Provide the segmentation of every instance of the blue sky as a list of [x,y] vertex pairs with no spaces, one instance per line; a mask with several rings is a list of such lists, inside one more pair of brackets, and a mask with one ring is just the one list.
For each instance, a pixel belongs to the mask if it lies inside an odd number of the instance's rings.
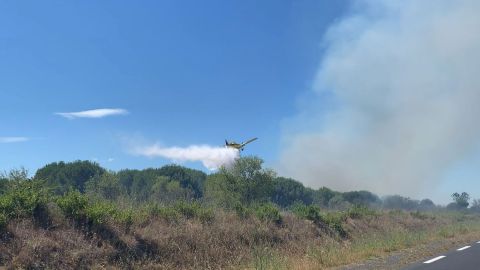
[[[1,144],[0,169],[7,170],[21,166],[33,171],[49,162],[61,160],[96,159],[104,166],[112,169],[160,166],[169,161],[133,156],[125,151],[122,140],[133,138],[170,145],[184,146],[192,144],[222,145],[224,138],[240,140],[256,135],[261,139],[248,148],[248,154],[261,155],[269,164],[276,158],[280,145],[280,131],[283,119],[295,113],[297,96],[309,89],[322,52],[320,42],[323,33],[332,22],[347,9],[346,1],[306,1],[160,1],[84,1],[76,2],[54,1],[36,1],[32,2],[4,1],[0,3],[0,85],[2,104],[0,108],[1,137],[28,137],[29,141]],[[122,108],[130,114],[97,119],[66,119],[53,113],[82,111],[96,108]]]
[[[246,148],[246,154],[261,156],[268,165],[313,187],[326,185],[335,189],[367,189],[382,194],[398,193],[419,198],[428,197],[446,204],[452,191],[469,191],[476,198],[479,153],[477,140],[480,130],[476,124],[479,77],[475,72],[480,44],[471,25],[480,25],[477,15],[480,5],[466,1],[455,2],[441,1],[433,8],[429,2],[412,1],[392,2],[379,0],[203,1],[25,1],[0,1],[0,171],[24,166],[32,173],[41,166],[53,161],[93,160],[110,169],[159,167],[172,161],[133,155],[127,146],[133,142],[185,147],[195,145],[222,146],[224,139],[243,140],[252,137],[261,138]],[[121,109],[126,113],[99,118],[68,119],[58,113],[75,112],[104,108]],[[200,162],[186,162],[187,166],[204,169]]]

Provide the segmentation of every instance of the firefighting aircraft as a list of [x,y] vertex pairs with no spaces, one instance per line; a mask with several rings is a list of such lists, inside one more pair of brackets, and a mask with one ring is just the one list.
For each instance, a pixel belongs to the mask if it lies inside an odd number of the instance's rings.
[[240,151],[243,151],[245,146],[246,145],[258,139],[258,138],[255,137],[245,142],[239,143],[234,142],[236,141],[230,141],[225,140],[225,146],[229,148],[234,148]]

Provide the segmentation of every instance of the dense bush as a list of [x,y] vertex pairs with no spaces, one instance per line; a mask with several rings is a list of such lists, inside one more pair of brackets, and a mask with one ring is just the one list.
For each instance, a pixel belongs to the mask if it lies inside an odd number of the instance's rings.
[[109,202],[105,202],[99,201],[88,205],[85,209],[84,214],[88,221],[92,222],[94,224],[102,224],[106,222],[109,218],[112,218],[116,216],[118,212],[115,206]]
[[88,197],[76,190],[71,190],[64,195],[57,198],[56,201],[57,204],[61,209],[67,217],[74,218],[81,218],[85,216],[85,210],[88,205]]
[[7,225],[8,221],[7,216],[5,213],[1,212],[0,213],[0,231],[4,230]]
[[312,205],[306,205],[298,203],[292,207],[292,212],[296,215],[302,218],[310,220],[315,222],[319,222],[322,221],[321,212],[320,208],[318,206]]
[[152,216],[153,217],[158,217],[171,222],[176,221],[180,218],[180,214],[175,208],[162,206],[156,203],[149,203],[146,208],[148,215]]
[[234,207],[234,210],[238,216],[242,218],[246,218],[250,216],[253,212],[253,211],[251,208],[247,207],[244,205],[240,203],[236,203]]
[[253,207],[254,211],[254,212],[257,218],[258,218],[263,221],[273,222],[279,224],[282,222],[282,218],[279,210],[274,204],[270,203],[262,203],[264,204],[259,204]]
[[135,214],[132,209],[120,210],[112,203],[108,201],[103,201],[99,200],[90,202],[88,196],[75,190],[71,190],[64,195],[57,197],[56,202],[57,204],[67,217],[83,222],[88,222],[92,224],[103,224],[109,219],[113,219],[129,227],[133,222]]
[[12,181],[8,190],[4,194],[0,196],[0,213],[2,216],[3,223],[7,223],[9,219],[16,218],[33,217],[36,211],[39,211],[46,206],[49,199],[49,190],[45,188],[43,183],[39,181],[25,180],[20,180],[18,181]]
[[292,212],[299,217],[302,218],[313,221],[316,224],[321,227],[326,226],[332,230],[337,233],[342,237],[346,237],[346,232],[343,227],[342,224],[345,220],[349,212],[326,212],[322,213],[320,208],[318,206],[310,205],[306,205],[298,203],[292,207]]
[[329,227],[336,232],[342,237],[346,237],[347,233],[343,227],[342,223],[343,223],[346,217],[346,215],[342,212],[328,212],[323,215],[322,214],[322,219],[328,227]]
[[148,215],[155,217],[158,217],[170,222],[174,222],[178,221],[181,217],[188,219],[197,219],[205,223],[211,222],[215,217],[213,209],[207,206],[194,201],[190,202],[186,201],[179,201],[174,204],[170,205],[161,205],[154,203],[148,204],[146,207]]
[[377,212],[374,210],[364,205],[354,205],[353,207],[349,208],[346,212],[346,214],[349,218],[356,219],[368,216],[373,216],[377,215]]

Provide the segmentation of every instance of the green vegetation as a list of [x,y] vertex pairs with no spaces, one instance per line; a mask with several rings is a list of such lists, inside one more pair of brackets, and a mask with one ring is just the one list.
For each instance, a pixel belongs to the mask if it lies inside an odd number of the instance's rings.
[[99,166],[98,164],[87,161],[77,161],[72,163],[58,162],[52,163],[45,166],[37,171],[34,177],[35,180],[44,180],[49,186],[53,187],[57,194],[61,194],[67,191],[71,188],[77,189],[83,192],[85,189],[85,185],[88,180],[106,173],[106,170]]
[[260,204],[255,206],[254,209],[255,214],[257,218],[263,221],[267,221],[272,222],[279,224],[282,222],[282,218],[279,210],[276,206],[271,203],[263,203],[265,204]]
[[452,194],[452,199],[455,201],[451,203],[446,207],[452,210],[460,210],[465,209],[469,206],[469,202],[470,198],[469,194],[465,192],[463,192],[460,194],[456,192]]
[[8,184],[8,189],[4,190],[2,195],[0,197],[0,227],[4,228],[10,219],[27,218],[38,218],[43,209],[44,210],[49,199],[49,191],[45,187],[43,182],[33,181],[26,179],[12,178]]
[[[35,245],[52,248],[44,254],[56,253],[57,259],[44,255],[54,262],[69,254],[57,255],[58,251],[73,236],[76,240],[68,248],[83,244],[82,249],[90,249],[94,246],[106,247],[95,251],[108,253],[103,264],[134,268],[140,264],[166,262],[184,268],[223,268],[231,264],[242,265],[247,260],[259,269],[284,267],[292,257],[282,249],[291,248],[295,254],[305,256],[317,266],[339,265],[337,261],[349,262],[365,256],[359,249],[363,248],[372,254],[400,249],[433,238],[432,234],[424,232],[407,239],[401,237],[401,232],[418,226],[422,230],[434,225],[436,238],[453,238],[463,233],[476,232],[478,218],[472,214],[480,211],[479,200],[474,200],[471,208],[467,208],[469,197],[467,193],[451,195],[455,201],[446,208],[435,205],[429,198],[418,201],[396,195],[381,198],[368,191],[337,192],[324,187],[314,189],[305,187],[296,180],[277,176],[273,171],[263,168],[261,159],[254,157],[242,157],[232,166],[208,175],[203,172],[175,165],[169,165],[157,169],[109,171],[90,161],[61,162],[49,164],[38,170],[32,179],[23,168],[0,175],[0,233],[4,239],[13,238],[15,254],[0,250],[0,257],[13,264],[16,255],[30,252],[15,249],[31,245],[14,242],[38,237],[44,241]],[[375,229],[394,226],[395,230],[385,230],[382,236],[367,233],[373,222]],[[19,263],[16,258],[13,266],[21,268],[38,267],[37,262]],[[358,254],[349,259],[339,259],[337,250]],[[86,269],[93,267],[95,262],[84,258],[78,258]],[[41,264],[43,268],[62,267],[49,261]],[[210,260],[200,263],[191,258],[206,258]],[[240,251],[242,261],[234,261]],[[182,253],[191,255],[179,261]],[[356,223],[366,231],[358,232]],[[21,237],[28,231],[32,231],[30,236]],[[220,258],[213,256],[219,252],[224,255]],[[42,230],[50,232],[42,235]],[[32,245],[37,240],[29,240]]]

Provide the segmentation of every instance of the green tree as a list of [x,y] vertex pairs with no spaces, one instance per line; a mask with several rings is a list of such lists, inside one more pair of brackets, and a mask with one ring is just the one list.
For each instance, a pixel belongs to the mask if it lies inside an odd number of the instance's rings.
[[411,210],[418,209],[419,205],[419,203],[417,200],[413,200],[407,197],[405,197],[398,195],[390,195],[392,196],[387,196],[383,198],[383,208],[390,209],[394,209]]
[[380,198],[376,195],[368,191],[351,191],[349,192],[344,192],[342,195],[344,199],[345,200],[354,205],[359,205],[370,206],[379,205],[381,202]]
[[[206,174],[200,171],[187,168],[175,165],[168,165],[158,169],[151,168],[143,170],[123,170],[118,173],[119,183],[124,186],[130,196],[137,201],[146,201],[151,199],[151,195],[157,199],[166,200],[170,200],[173,198],[182,198],[184,199],[199,198],[203,196],[203,188],[206,177]],[[170,186],[169,190],[176,194],[168,194],[167,186]]]
[[469,206],[469,202],[470,198],[469,194],[465,192],[463,192],[460,194],[456,192],[452,194],[452,198],[459,208],[466,208]]
[[230,207],[241,206],[241,195],[238,191],[236,187],[237,185],[235,179],[224,176],[226,175],[222,172],[218,172],[208,176],[205,185],[205,198],[206,200],[214,203],[219,206],[226,207]]
[[85,186],[85,192],[91,196],[109,200],[113,201],[118,199],[120,197],[126,195],[126,191],[124,186],[120,184],[118,177],[114,172],[107,172],[103,174],[95,176],[93,178],[86,182]]
[[273,180],[273,190],[271,198],[272,202],[280,206],[285,207],[292,205],[296,202],[302,202],[303,204],[310,205],[313,200],[313,190],[306,188],[299,182],[289,178],[278,177]]
[[166,165],[157,170],[157,174],[160,176],[167,176],[172,180],[176,180],[180,185],[183,189],[187,189],[192,191],[193,198],[199,198],[203,196],[204,184],[207,176],[204,172],[176,165]]
[[41,212],[47,203],[50,195],[50,190],[47,189],[42,181],[38,181],[27,179],[24,180],[16,178],[10,181],[9,188],[4,194],[0,196],[0,214],[9,219],[14,218],[32,217]]
[[328,207],[334,209],[341,210],[345,210],[351,207],[352,206],[350,202],[346,201],[342,195],[340,194],[338,194],[333,197],[330,200],[328,204]]
[[44,180],[48,185],[52,186],[57,194],[62,194],[72,188],[77,189],[82,192],[84,192],[86,182],[93,178],[104,174],[106,170],[98,165],[99,164],[89,161],[75,161],[70,163],[60,162],[56,162],[48,164],[37,171],[34,177],[35,180]]
[[236,160],[236,162],[229,168],[222,167],[219,172],[208,177],[206,183],[206,197],[215,202],[228,207],[234,207],[236,203],[247,204],[258,202],[264,202],[268,201],[273,191],[273,180],[275,176],[271,170],[263,169],[262,166],[263,161],[259,158],[255,157],[243,157]]
[[152,194],[151,197],[154,201],[167,202],[171,202],[179,200],[187,201],[194,197],[193,192],[195,192],[190,189],[182,187],[180,182],[176,180],[173,180],[166,176],[157,176],[151,190]]
[[329,203],[330,200],[337,195],[340,195],[340,193],[332,190],[326,187],[322,187],[320,188],[314,192],[313,197],[314,203],[321,206],[328,207]]
[[470,208],[471,210],[476,212],[480,212],[480,199],[474,199]]
[[433,201],[427,198],[420,201],[419,206],[419,210],[432,210],[436,207]]

